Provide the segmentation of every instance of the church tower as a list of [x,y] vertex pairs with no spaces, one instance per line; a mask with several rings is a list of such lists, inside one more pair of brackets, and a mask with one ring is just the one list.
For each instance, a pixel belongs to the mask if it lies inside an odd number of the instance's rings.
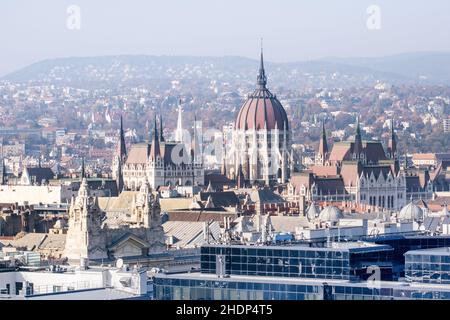
[[177,127],[175,133],[175,141],[179,143],[184,143],[184,134],[183,129],[182,114],[183,112],[182,107],[182,103],[181,99],[179,99],[178,108],[178,112]]
[[316,165],[324,166],[326,163],[328,159],[329,151],[328,147],[326,134],[325,125],[324,121],[322,121],[322,129],[318,152],[316,156]]
[[198,126],[197,119],[195,115],[194,118],[193,137],[191,144],[191,159],[192,179],[193,185],[204,185],[204,171],[202,170],[203,166],[203,159],[202,144],[201,137],[202,139],[201,132],[202,128]]
[[365,159],[363,151],[362,137],[360,127],[359,115],[357,118],[356,131],[354,143],[353,148],[353,160],[357,160],[363,162],[361,163],[365,163]]
[[394,120],[392,119],[391,118],[390,125],[391,132],[388,144],[388,155],[390,159],[396,159],[397,157],[397,138],[395,133],[394,124]]
[[147,166],[147,176],[151,186],[155,186],[164,185],[164,160],[161,155],[160,136],[158,133],[156,116],[155,114],[154,121],[154,130],[151,144],[150,149],[150,153],[148,157]]

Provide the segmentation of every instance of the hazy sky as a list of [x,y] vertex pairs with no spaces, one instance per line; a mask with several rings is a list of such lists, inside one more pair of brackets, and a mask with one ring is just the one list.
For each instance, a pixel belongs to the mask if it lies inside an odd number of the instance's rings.
[[[328,56],[376,56],[419,51],[450,51],[450,24],[448,18],[450,11],[450,1],[446,0],[230,0],[24,0],[0,0],[0,74],[4,74],[39,60],[57,57],[123,54],[190,55],[207,56],[238,55],[257,58],[259,47],[259,39],[263,36],[266,59],[272,61],[291,61],[312,59]],[[66,11],[69,5],[78,5],[81,11],[81,30],[69,30],[65,24],[69,15]],[[370,5],[378,5],[381,10],[381,30],[369,30],[365,24],[369,16],[366,11]]]

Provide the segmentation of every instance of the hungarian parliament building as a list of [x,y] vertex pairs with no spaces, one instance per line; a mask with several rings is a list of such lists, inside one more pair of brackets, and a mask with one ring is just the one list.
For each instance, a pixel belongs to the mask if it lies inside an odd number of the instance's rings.
[[[330,148],[327,141],[325,123],[322,124],[322,133],[314,164],[305,169],[300,170],[294,167],[291,128],[288,115],[279,100],[268,88],[262,50],[255,90],[247,98],[240,109],[232,129],[231,138],[223,140],[222,160],[220,164],[222,175],[233,181],[238,188],[257,186],[282,186],[285,197],[296,202],[300,199],[308,203],[316,201],[350,201],[359,205],[370,206],[392,210],[399,210],[412,200],[431,198],[436,187],[439,183],[439,174],[431,174],[426,171],[408,171],[408,166],[400,166],[397,149],[398,143],[392,120],[390,135],[386,150],[380,141],[363,141],[358,118],[354,138],[350,141],[337,142]],[[174,141],[167,141],[163,135],[163,124],[160,116],[158,124],[155,116],[151,141],[132,145],[130,150],[126,150],[122,121],[120,127],[120,136],[113,162],[113,177],[117,182],[119,190],[138,190],[143,183],[148,182],[151,188],[155,189],[161,186],[205,186],[204,156],[199,137],[202,129],[194,125],[192,142],[187,143],[183,137],[181,101],[178,111],[178,122]],[[180,156],[184,161],[173,159],[174,154]]]

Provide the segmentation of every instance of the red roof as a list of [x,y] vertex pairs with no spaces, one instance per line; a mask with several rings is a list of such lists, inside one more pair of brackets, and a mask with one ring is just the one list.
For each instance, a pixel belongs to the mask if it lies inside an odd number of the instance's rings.
[[277,98],[266,88],[261,88],[254,91],[248,98],[241,108],[236,121],[236,129],[241,130],[246,130],[255,128],[258,130],[264,129],[267,124],[267,130],[274,130],[276,126],[280,130],[284,130],[286,124],[286,129],[289,129],[287,114],[285,110]]

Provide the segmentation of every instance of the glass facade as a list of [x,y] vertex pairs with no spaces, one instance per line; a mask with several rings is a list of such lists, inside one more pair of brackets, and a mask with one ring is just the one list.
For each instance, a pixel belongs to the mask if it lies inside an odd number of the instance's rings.
[[155,278],[154,282],[155,298],[158,300],[314,300],[321,299],[320,287],[312,285],[292,285],[277,283],[238,282],[227,280],[199,280],[171,279]]
[[405,253],[412,250],[446,247],[450,247],[450,236],[409,236],[397,235],[395,236],[387,236],[371,237],[363,240],[366,241],[390,246],[394,249],[392,258],[393,270],[393,275],[394,279],[405,276]]
[[432,249],[428,250],[412,251],[405,254],[405,276],[408,281],[427,283],[450,284],[450,252],[445,248],[436,250]]
[[367,267],[384,262],[389,262],[392,258],[392,249],[384,246],[369,248],[341,249],[331,248],[298,247],[254,246],[202,246],[201,251],[201,273],[216,274],[217,256],[224,256],[225,264],[225,274],[233,275],[256,276],[291,277],[337,279],[348,279],[352,276],[359,276],[363,277],[367,275],[366,271]]
[[391,247],[384,245],[370,245],[358,243],[346,243],[327,248],[291,246],[240,246],[208,245],[201,247],[201,273],[192,273],[172,275],[157,274],[154,280],[154,293],[156,299],[165,300],[371,300],[450,299],[450,249],[444,248],[408,251],[404,256],[407,282],[386,281],[382,278],[376,284],[365,281],[369,275],[366,271],[369,266],[379,265],[383,278],[383,269],[388,278],[393,266],[389,264],[395,257]]
[[433,288],[412,288],[386,285],[378,288],[371,288],[363,283],[355,284],[350,283],[336,284],[319,283],[315,284],[301,283],[284,283],[281,278],[280,283],[267,283],[262,280],[248,281],[236,281],[232,279],[218,279],[214,280],[208,279],[179,279],[156,277],[154,281],[154,291],[156,300],[409,300],[450,299],[450,291]]

